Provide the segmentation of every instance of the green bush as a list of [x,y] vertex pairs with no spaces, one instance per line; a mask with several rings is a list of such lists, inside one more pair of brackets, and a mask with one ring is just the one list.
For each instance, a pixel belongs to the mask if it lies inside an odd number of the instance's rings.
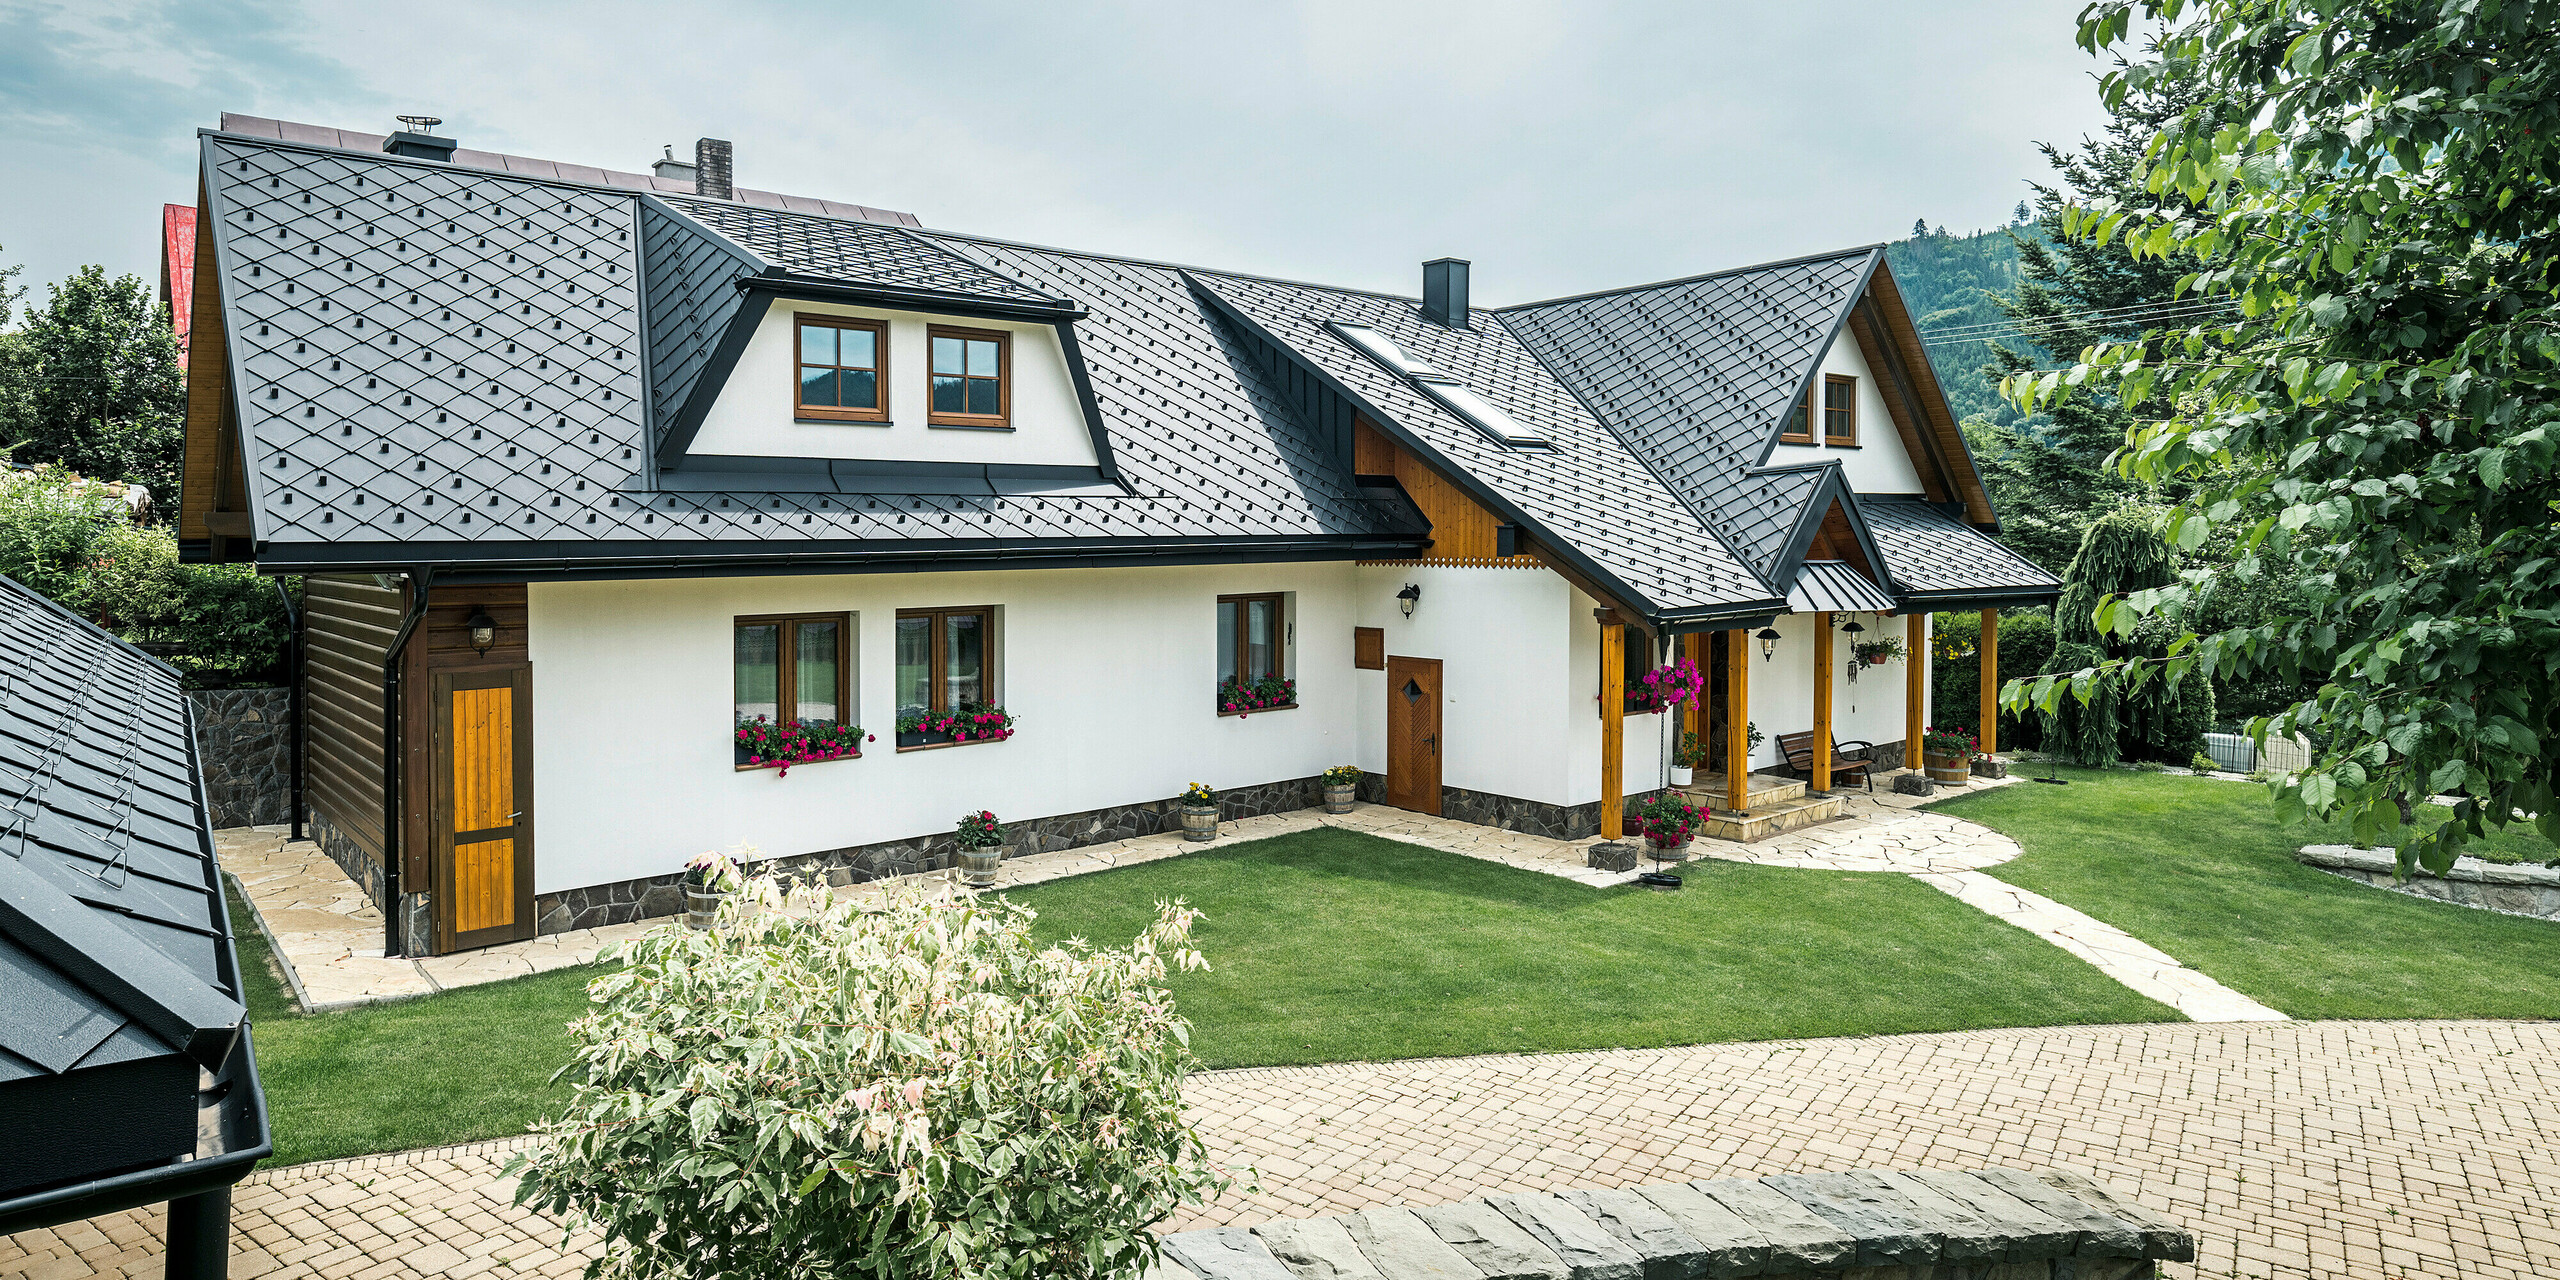
[[[1979,731],[1981,698],[1979,660],[1980,615],[1976,611],[1933,614],[1931,626],[1933,723]],[[2035,609],[2001,614],[1999,663],[2003,680],[2042,670],[2053,649],[2053,622],[2049,610]],[[2041,743],[2041,727],[2034,717],[2005,712],[2000,713],[1998,745],[2004,750],[2035,747]]]
[[289,678],[288,663],[292,634],[286,610],[277,588],[280,582],[299,600],[299,578],[264,579],[249,565],[176,565],[179,605],[165,637],[177,647],[171,662],[182,670],[193,687],[226,687],[279,683]]
[[67,602],[95,542],[112,526],[129,524],[126,508],[96,485],[83,482],[57,467],[40,466],[30,470],[0,470],[0,572],[51,599]]

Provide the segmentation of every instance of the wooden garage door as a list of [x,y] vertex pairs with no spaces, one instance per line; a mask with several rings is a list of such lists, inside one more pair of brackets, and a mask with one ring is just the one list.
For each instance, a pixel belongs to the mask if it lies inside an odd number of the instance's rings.
[[437,715],[435,912],[441,952],[533,937],[529,703],[530,668],[521,667],[436,673],[433,692]]

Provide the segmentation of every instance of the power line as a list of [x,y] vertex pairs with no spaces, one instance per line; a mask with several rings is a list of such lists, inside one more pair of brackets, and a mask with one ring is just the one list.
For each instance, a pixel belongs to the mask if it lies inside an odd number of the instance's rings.
[[1947,326],[1925,331],[1934,337],[1980,330],[1995,330],[2018,327],[2051,326],[2073,321],[2087,321],[2100,324],[2127,321],[2146,313],[2178,313],[2217,310],[2233,305],[2232,300],[2195,300],[2146,302],[2115,307],[2056,313],[2050,316],[2015,318]]

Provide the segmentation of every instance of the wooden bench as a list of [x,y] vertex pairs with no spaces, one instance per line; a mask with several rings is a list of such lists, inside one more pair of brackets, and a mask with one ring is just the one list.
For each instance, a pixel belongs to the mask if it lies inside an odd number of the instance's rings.
[[[1834,738],[1830,764],[1835,786],[1844,774],[1864,783],[1869,793],[1874,792],[1871,771],[1885,766],[1874,758],[1875,744],[1860,740],[1843,743]],[[1790,767],[1803,773],[1809,780],[1812,776],[1815,735],[1812,731],[1780,734],[1779,745]]]

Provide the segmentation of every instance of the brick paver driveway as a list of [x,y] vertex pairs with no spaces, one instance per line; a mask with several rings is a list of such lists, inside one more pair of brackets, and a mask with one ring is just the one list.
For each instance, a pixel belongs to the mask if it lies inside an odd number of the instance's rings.
[[[2294,1022],[2041,1029],[1221,1072],[1197,1077],[1187,1093],[1196,1120],[1221,1158],[1255,1167],[1260,1193],[1237,1192],[1173,1227],[1456,1199],[1475,1191],[1612,1185],[1809,1170],[2068,1164],[2091,1172],[2178,1216],[2201,1237],[2198,1263],[2163,1269],[2174,1276],[2521,1277],[2560,1273],[2560,1213],[2541,1189],[2560,1186],[2560,1104],[2546,1084],[2560,1060],[2560,1023]],[[240,1189],[235,1277],[569,1275],[585,1256],[560,1253],[558,1227],[512,1209],[494,1177],[512,1143],[264,1171]],[[153,1215],[127,1216],[0,1241],[0,1277],[158,1276]]]

